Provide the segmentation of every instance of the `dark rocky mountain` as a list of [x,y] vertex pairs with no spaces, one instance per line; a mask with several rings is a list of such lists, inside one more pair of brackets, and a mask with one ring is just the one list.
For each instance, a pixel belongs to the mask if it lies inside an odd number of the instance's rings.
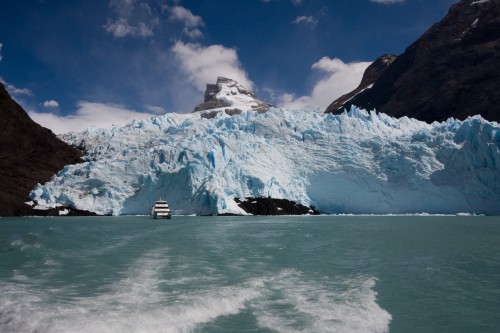
[[500,90],[500,0],[463,0],[452,6],[445,18],[433,26],[399,56],[393,62],[374,83],[372,88],[364,90],[345,102],[337,100],[328,107],[326,112],[339,113],[353,105],[369,110],[373,109],[396,117],[407,116],[430,122],[447,120],[450,116],[460,119],[479,114],[488,120],[500,121]]
[[[264,112],[274,105],[258,100],[255,95],[255,94],[234,80],[223,77],[218,77],[216,84],[207,84],[206,90],[204,96],[204,102],[194,108],[193,112],[203,111],[215,109],[222,109],[227,113],[231,115],[241,113],[243,108],[248,109],[252,109],[258,112]],[[206,115],[211,115],[211,113],[206,113]]]
[[66,165],[80,162],[81,152],[58,139],[54,133],[34,122],[27,114],[9,95],[4,86],[0,83],[0,126],[1,130],[0,135],[0,216],[25,215],[43,215],[56,214],[56,211],[35,212],[31,207],[25,204],[28,199],[29,191],[38,183],[45,183],[58,171]]
[[344,105],[351,100],[356,96],[365,90],[370,89],[373,85],[381,76],[389,66],[395,60],[397,56],[390,54],[385,54],[374,61],[365,71],[363,75],[362,80],[358,87],[354,90],[349,93],[344,95],[340,97],[336,100],[328,107],[327,112],[329,112],[343,109]]

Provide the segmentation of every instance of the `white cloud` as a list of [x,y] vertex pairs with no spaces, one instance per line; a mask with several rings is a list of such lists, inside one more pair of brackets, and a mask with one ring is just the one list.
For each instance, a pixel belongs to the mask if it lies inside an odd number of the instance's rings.
[[355,89],[361,81],[364,71],[372,63],[368,62],[361,62],[345,63],[341,60],[337,58],[332,59],[328,57],[323,57],[317,62],[313,64],[311,68],[322,73],[323,77],[315,83],[310,96],[302,96],[297,98],[293,95],[289,94],[284,94],[274,99],[281,106],[295,109],[299,109],[309,107],[325,107],[339,97]]
[[370,1],[375,3],[384,4],[388,5],[389,4],[401,3],[405,1],[406,0],[370,0]]
[[57,101],[53,100],[48,100],[43,103],[43,106],[46,108],[57,108],[59,107],[59,103]]
[[194,29],[184,28],[183,31],[183,33],[187,35],[189,37],[193,39],[195,39],[199,38],[203,36],[203,33],[198,29]]
[[291,22],[294,24],[304,24],[312,26],[316,26],[318,22],[318,20],[312,16],[298,16]]
[[115,38],[120,38],[124,37],[133,33],[133,29],[124,18],[121,18],[113,22],[112,20],[108,20],[107,24],[104,27],[107,32],[112,34]]
[[1,52],[3,45],[4,44],[0,43],[0,63],[2,60],[2,53]]
[[7,83],[1,76],[0,78],[0,83],[2,83],[5,87],[9,94],[14,97],[16,96],[23,95],[33,97],[34,95],[34,93],[30,90],[26,88],[18,88],[16,87],[12,84]]
[[205,25],[201,17],[199,16],[193,15],[191,11],[183,7],[179,6],[175,6],[171,8],[170,7],[171,16],[170,14],[170,19],[174,21],[179,21],[183,23],[186,27],[193,28]]
[[170,21],[176,21],[180,22],[184,25],[183,32],[185,34],[189,37],[194,39],[202,37],[202,32],[198,28],[205,25],[201,17],[193,14],[190,10],[180,6],[176,6],[169,8],[170,14]]
[[151,105],[145,105],[144,107],[149,111],[155,114],[162,115],[167,113],[167,109],[166,111],[163,107]]
[[116,38],[122,38],[128,36],[148,37],[153,35],[153,32],[151,28],[147,26],[144,22],[139,22],[137,26],[131,26],[125,18],[120,18],[115,21],[108,19],[107,23],[104,27],[107,32],[111,34]]
[[238,59],[236,50],[219,45],[203,46],[199,44],[185,43],[178,41],[173,45],[172,50],[177,58],[180,62],[181,68],[188,76],[188,80],[200,91],[204,91],[207,83],[215,82],[218,76],[224,76],[235,80],[244,86],[249,89],[253,89],[253,83],[249,78]]
[[144,37],[148,37],[153,35],[153,33],[152,29],[143,22],[140,22],[136,28],[135,27],[136,36]]
[[109,127],[114,124],[117,125],[123,125],[134,120],[145,119],[153,114],[143,113],[127,109],[122,106],[113,104],[94,103],[86,101],[79,101],[77,112],[71,115],[62,116],[51,113],[43,113],[32,111],[28,112],[29,116],[37,123],[52,130],[55,134],[60,134],[72,131],[82,131],[92,126],[99,128],[104,128]]
[[136,7],[136,0],[110,0],[109,5],[118,17],[115,19],[108,18],[107,23],[103,26],[105,30],[116,38],[123,38],[128,36],[135,37],[150,37],[154,35],[153,28],[160,24],[159,18],[153,15],[151,8],[147,3],[138,3]]

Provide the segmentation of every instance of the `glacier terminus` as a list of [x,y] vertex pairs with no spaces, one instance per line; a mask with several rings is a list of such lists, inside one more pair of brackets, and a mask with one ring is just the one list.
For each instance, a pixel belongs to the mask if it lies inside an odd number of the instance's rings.
[[[39,208],[66,206],[107,215],[147,214],[151,204],[160,196],[168,200],[174,214],[246,214],[236,203],[235,198],[256,197],[283,198],[314,207],[324,214],[397,214],[432,213],[455,214],[459,213],[500,214],[500,125],[477,116],[462,121],[451,119],[445,122],[429,124],[405,117],[397,119],[374,111],[369,112],[355,107],[339,115],[324,114],[319,110],[290,110],[271,107],[266,113],[255,112],[250,108],[231,115],[221,109],[185,114],[169,114],[106,129],[91,128],[83,132],[62,135],[61,139],[84,150],[86,162],[67,166],[46,183],[37,185],[29,195]],[[203,116],[210,111],[210,117]]]

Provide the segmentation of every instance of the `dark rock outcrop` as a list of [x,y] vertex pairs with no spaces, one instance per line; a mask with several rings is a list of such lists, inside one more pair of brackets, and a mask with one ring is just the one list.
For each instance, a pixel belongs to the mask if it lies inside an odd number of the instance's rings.
[[320,213],[313,207],[308,207],[290,200],[265,197],[249,198],[251,197],[243,199],[235,198],[236,204],[246,212],[253,215],[308,215],[306,214],[317,215]]
[[0,126],[1,130],[0,135],[0,216],[29,215],[40,215],[27,204],[29,191],[38,183],[46,183],[58,171],[66,165],[81,162],[81,152],[58,139],[54,133],[34,122],[27,114],[9,95],[2,84],[0,84]]
[[244,87],[236,81],[223,77],[218,77],[216,84],[207,84],[206,90],[204,96],[204,102],[195,107],[193,111],[194,112],[223,108],[230,115],[242,113],[240,109],[234,107],[246,107],[260,113],[267,111],[267,110],[274,105],[258,100],[254,93]]
[[479,114],[488,120],[500,121],[500,94],[498,90],[500,86],[500,0],[463,0],[452,6],[445,18],[433,26],[399,56],[394,61],[374,84],[372,88],[365,90],[344,103],[335,101],[326,112],[339,113],[353,105],[369,110],[373,109],[397,117],[407,116],[429,122],[447,120],[450,116],[460,119]]
[[237,108],[231,109],[232,108],[227,108],[223,111],[217,110],[210,110],[201,113],[201,117],[207,119],[212,119],[216,117],[222,113],[223,112],[231,116],[239,114],[243,113],[241,112],[243,111]]
[[[47,209],[35,209],[27,214],[22,215],[41,216],[47,217],[60,216],[99,216],[96,213],[84,210],[80,210],[75,208],[69,207],[61,206]],[[36,206],[35,202],[32,206]]]

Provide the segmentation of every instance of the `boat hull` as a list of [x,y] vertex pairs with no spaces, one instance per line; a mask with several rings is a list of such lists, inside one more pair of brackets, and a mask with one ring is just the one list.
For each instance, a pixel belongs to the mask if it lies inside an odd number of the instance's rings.
[[171,214],[160,214],[154,213],[153,216],[154,219],[171,219]]

